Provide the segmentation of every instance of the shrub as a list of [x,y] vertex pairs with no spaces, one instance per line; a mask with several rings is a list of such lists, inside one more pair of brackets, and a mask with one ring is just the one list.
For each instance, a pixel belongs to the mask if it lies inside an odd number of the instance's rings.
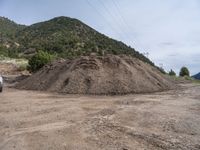
[[181,77],[187,76],[191,76],[190,75],[189,71],[187,67],[182,67],[179,74]]
[[31,72],[35,72],[37,71],[45,65],[51,62],[53,59],[54,58],[53,55],[52,55],[47,52],[43,51],[38,51],[38,53],[30,58],[28,63],[28,67],[27,69]]
[[20,64],[18,67],[18,71],[23,71],[27,70],[27,65],[25,64]]
[[170,76],[176,76],[176,73],[171,69],[169,73]]

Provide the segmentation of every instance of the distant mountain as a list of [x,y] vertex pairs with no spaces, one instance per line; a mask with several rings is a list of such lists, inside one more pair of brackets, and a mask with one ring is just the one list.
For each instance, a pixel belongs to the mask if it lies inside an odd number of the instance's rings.
[[199,80],[200,80],[200,73],[197,74],[192,77],[196,79]]
[[57,17],[52,19],[48,21],[37,23],[30,26],[22,26],[15,23],[6,18],[1,17],[1,21],[0,29],[1,37],[7,38],[12,40],[17,46],[15,50],[16,53],[24,53],[28,51],[39,50],[43,50],[48,51],[51,53],[56,53],[58,56],[66,58],[69,57],[76,57],[82,55],[88,55],[91,53],[95,53],[98,55],[113,54],[117,55],[120,54],[131,55],[137,58],[152,65],[154,65],[149,59],[132,48],[119,41],[110,38],[96,31],[90,27],[78,20],[67,17]]

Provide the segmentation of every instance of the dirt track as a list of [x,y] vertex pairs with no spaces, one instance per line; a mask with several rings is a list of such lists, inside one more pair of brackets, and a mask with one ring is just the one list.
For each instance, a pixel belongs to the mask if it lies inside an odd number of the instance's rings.
[[64,149],[71,150],[97,150],[103,149],[112,150],[153,149],[167,149],[200,150],[200,86],[192,84],[186,84],[184,88],[176,91],[170,91],[166,92],[142,95],[134,95],[109,97],[103,96],[99,97],[93,96],[79,96],[69,95],[65,96],[55,94],[26,91],[20,91],[13,89],[5,89],[4,93],[0,95],[0,149],[3,150],[53,150],[60,150]]

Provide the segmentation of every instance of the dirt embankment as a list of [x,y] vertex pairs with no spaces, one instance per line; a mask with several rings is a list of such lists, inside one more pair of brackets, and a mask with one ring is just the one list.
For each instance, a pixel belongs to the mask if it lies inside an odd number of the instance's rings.
[[78,58],[73,60],[69,60],[56,62],[46,66],[39,71],[23,81],[18,84],[17,88],[21,89],[32,90],[37,90],[58,92],[72,94],[118,94],[139,93],[160,91],[170,89],[175,86],[174,85],[171,80],[168,79],[155,68],[135,58],[127,56],[119,56],[109,55],[104,57],[90,56],[86,56]]

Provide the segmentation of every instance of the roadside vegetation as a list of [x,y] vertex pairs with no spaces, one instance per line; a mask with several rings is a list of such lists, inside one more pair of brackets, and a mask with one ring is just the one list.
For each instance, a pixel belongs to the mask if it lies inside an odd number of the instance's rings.
[[177,81],[181,81],[184,80],[189,81],[193,83],[197,83],[200,84],[200,80],[198,80],[188,76],[181,77],[173,76],[172,78]]
[[170,76],[176,76],[176,74],[174,70],[173,72],[172,68],[169,73]]
[[188,76],[189,78],[190,74],[189,69],[186,67],[182,67],[179,74],[180,77]]
[[42,68],[43,66],[49,63],[55,59],[55,56],[50,54],[51,53],[49,53],[45,51],[38,51],[37,54],[31,57],[28,62],[28,66],[27,69],[31,72],[35,72]]
[[187,67],[183,67],[180,69],[179,76],[176,75],[175,71],[174,71],[171,69],[168,74],[170,77],[171,78],[176,81],[180,81],[184,80],[189,81],[195,83],[199,83],[200,85],[200,80],[198,80],[190,76],[190,72],[188,68]]

